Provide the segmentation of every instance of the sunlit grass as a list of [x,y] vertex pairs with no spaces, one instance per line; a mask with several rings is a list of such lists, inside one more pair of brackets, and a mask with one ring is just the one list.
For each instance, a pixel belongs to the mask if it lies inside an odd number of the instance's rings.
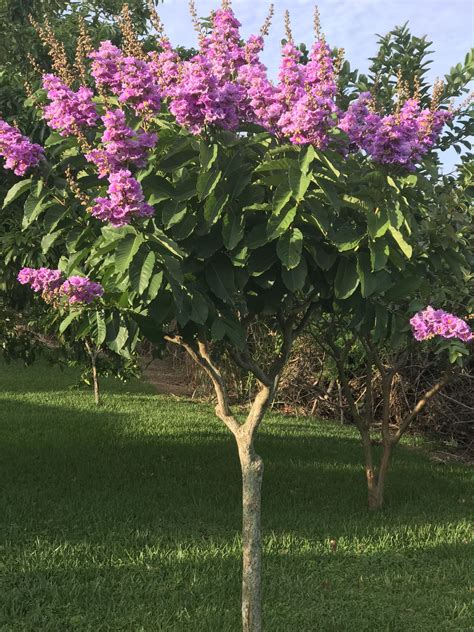
[[[0,479],[1,483],[0,566],[0,630],[7,632],[52,630],[218,632],[239,630],[240,553],[239,548],[240,504],[240,476],[233,440],[215,419],[209,406],[156,396],[149,386],[106,383],[102,407],[96,410],[90,392],[72,388],[77,376],[41,365],[30,368],[0,365]],[[401,447],[396,454],[387,487],[387,510],[374,516],[367,511],[359,442],[352,428],[275,415],[265,421],[257,447],[265,462],[263,521],[265,536],[265,622],[268,632],[457,631],[470,630],[469,591],[471,490],[472,476],[468,467],[432,463],[425,453]]]

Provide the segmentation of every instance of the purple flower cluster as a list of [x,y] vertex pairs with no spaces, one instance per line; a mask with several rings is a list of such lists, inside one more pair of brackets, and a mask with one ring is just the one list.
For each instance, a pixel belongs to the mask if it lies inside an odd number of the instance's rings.
[[356,101],[351,104],[339,124],[340,128],[347,133],[351,142],[364,151],[375,161],[381,164],[397,164],[411,170],[434,145],[444,124],[453,116],[449,111],[443,110],[432,111],[428,109],[421,109],[419,102],[415,99],[408,99],[403,105],[398,113],[382,116],[374,111],[374,104],[370,93],[362,93]]
[[22,176],[31,168],[37,166],[44,155],[44,149],[38,144],[32,143],[27,137],[23,135],[14,127],[0,119],[0,156],[5,157],[5,169],[11,169],[17,175]]
[[139,182],[133,178],[129,170],[121,170],[109,175],[108,198],[100,197],[95,200],[95,204],[90,211],[93,216],[103,221],[107,221],[114,226],[119,227],[128,224],[133,218],[147,218],[153,216],[154,212],[154,208],[145,202],[143,193]]
[[31,268],[22,268],[19,273],[17,279],[23,285],[29,285],[34,292],[40,293],[45,301],[50,302],[63,296],[66,297],[69,304],[82,303],[90,303],[95,299],[102,296],[104,291],[101,285],[91,281],[86,277],[76,276],[72,276],[65,280],[64,279],[60,270],[42,268],[37,269]]
[[161,52],[153,51],[149,53],[149,68],[160,90],[163,97],[167,97],[171,96],[174,87],[178,79],[179,69],[181,61],[179,55],[173,50],[170,41],[165,39],[160,42]]
[[330,50],[325,41],[319,39],[313,45],[309,62],[305,66],[299,63],[299,51],[291,44],[287,44],[283,50],[283,62],[280,72],[281,85],[280,92],[280,101],[283,101],[284,110],[277,124],[281,134],[288,138],[294,144],[311,144],[320,148],[326,147],[329,141],[328,132],[331,128],[337,125],[339,110],[335,103],[335,98],[337,89],[332,59]]
[[[272,83],[260,58],[264,37],[252,35],[245,42],[239,34],[240,24],[231,9],[226,5],[211,15],[212,27],[209,33],[201,36],[199,52],[187,61],[182,60],[165,37],[159,41],[161,52],[152,52],[144,59],[127,55],[109,41],[102,42],[97,50],[91,53],[92,73],[97,90],[103,95],[114,95],[125,109],[108,109],[102,119],[104,129],[100,143],[86,153],[86,158],[97,166],[100,178],[121,170],[144,167],[149,152],[157,142],[156,134],[126,125],[126,112],[131,110],[149,125],[153,115],[159,111],[164,98],[177,123],[196,135],[209,126],[237,132],[242,124],[255,123],[282,139],[298,145],[313,145],[323,149],[328,146],[332,129],[338,126],[347,133],[352,146],[363,151],[378,163],[399,165],[411,170],[434,145],[444,124],[451,116],[450,112],[422,109],[417,99],[409,99],[393,114],[377,114],[370,93],[364,93],[342,113],[336,104],[337,79],[331,50],[323,38],[318,38],[312,46],[308,63],[303,63],[300,50],[290,41],[283,45],[278,80]],[[45,109],[45,116],[52,128],[64,135],[77,133],[78,128],[95,126],[99,121],[93,98],[93,91],[83,85],[75,92],[54,75],[46,74],[42,80],[51,102]],[[0,122],[0,154],[7,156],[7,166],[20,175],[41,159],[42,149],[30,142],[5,123]]]
[[252,36],[243,44],[239,32],[240,24],[230,9],[220,9],[213,14],[213,27],[210,35],[201,39],[200,53],[180,65],[173,61],[172,69],[176,84],[166,86],[165,92],[170,101],[170,110],[180,124],[197,134],[207,125],[214,125],[224,129],[236,130],[240,123],[253,122],[297,144],[314,144],[320,147],[326,146],[328,141],[328,131],[337,124],[338,109],[335,104],[336,84],[330,49],[324,41],[317,41],[313,46],[310,63],[302,64],[300,52],[291,41],[283,47],[278,83],[274,84],[268,79],[266,67],[258,60],[263,47],[263,39],[259,36]]
[[61,270],[51,269],[42,267],[38,269],[30,268],[25,268],[21,269],[17,278],[21,285],[29,285],[34,292],[41,293],[44,299],[48,301],[52,300],[58,293],[63,281]]
[[103,41],[97,51],[92,52],[89,56],[93,59],[92,68],[92,74],[99,89],[107,89],[119,98],[120,102],[130,105],[136,112],[148,114],[158,112],[161,106],[161,95],[159,87],[154,77],[154,66],[149,62],[126,55],[109,41]]
[[460,318],[441,309],[436,310],[429,305],[426,309],[419,312],[410,319],[410,323],[413,334],[416,340],[420,341],[432,338],[436,336],[440,336],[447,339],[457,338],[464,342],[468,342],[472,340],[474,336],[468,324]]
[[98,167],[100,178],[123,168],[128,164],[138,167],[143,167],[146,163],[147,152],[157,143],[157,135],[153,133],[148,133],[141,130],[136,131],[126,125],[125,113],[121,110],[109,110],[102,118],[105,128],[102,138],[103,148],[93,150],[86,154],[86,158]]
[[71,276],[63,283],[60,289],[60,293],[67,298],[68,304],[78,304],[76,303],[88,304],[92,303],[95,299],[100,298],[104,293],[103,287],[98,283],[91,281],[88,277],[76,276]]
[[93,127],[97,122],[99,118],[94,104],[92,100],[93,96],[93,91],[86,87],[82,86],[75,92],[61,81],[61,79],[52,74],[47,74],[43,76],[43,86],[47,91],[47,96],[52,102],[44,108],[44,115],[50,127],[59,131],[63,136],[75,134],[79,128],[86,126]]

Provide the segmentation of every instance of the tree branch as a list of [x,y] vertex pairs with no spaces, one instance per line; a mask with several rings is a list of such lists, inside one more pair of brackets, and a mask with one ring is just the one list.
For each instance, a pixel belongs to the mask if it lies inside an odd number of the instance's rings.
[[199,340],[197,348],[191,344],[186,342],[179,336],[165,336],[165,340],[183,347],[192,358],[209,376],[213,384],[217,399],[216,414],[236,437],[241,427],[233,414],[230,407],[228,395],[224,380],[219,370],[212,361],[210,355],[207,342],[203,339]]
[[393,438],[393,443],[397,443],[405,432],[413,420],[426,406],[429,402],[448,382],[451,378],[453,373],[451,366],[444,374],[440,380],[432,388],[428,390],[418,402],[410,413],[406,415],[399,426],[398,430]]

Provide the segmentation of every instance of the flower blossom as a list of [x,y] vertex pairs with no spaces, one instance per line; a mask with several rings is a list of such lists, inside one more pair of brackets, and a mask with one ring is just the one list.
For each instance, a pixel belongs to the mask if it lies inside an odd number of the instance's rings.
[[75,304],[79,303],[88,304],[92,303],[96,299],[104,295],[104,290],[101,284],[91,281],[88,277],[78,276],[71,276],[60,286],[60,294],[66,297],[69,304]]
[[90,211],[93,216],[103,221],[107,221],[114,226],[119,227],[128,224],[133,218],[147,218],[153,216],[154,212],[154,208],[145,202],[143,192],[139,183],[131,174],[129,170],[121,170],[109,175],[108,198],[102,197],[96,198],[95,204]]
[[347,133],[351,142],[364,151],[376,162],[383,164],[395,164],[413,170],[423,157],[434,145],[444,124],[453,116],[449,111],[443,110],[432,111],[428,109],[422,109],[417,99],[409,99],[403,104],[398,113],[382,116],[374,111],[374,104],[370,93],[362,93],[355,102],[350,105],[340,123],[340,128]]
[[436,310],[429,305],[426,309],[419,312],[410,319],[410,323],[413,334],[416,340],[420,341],[432,338],[436,336],[440,336],[447,339],[457,338],[464,342],[468,342],[472,340],[474,336],[468,324],[462,319],[441,309]]
[[98,50],[93,52],[89,55],[93,60],[91,72],[99,89],[108,89],[119,98],[119,102],[128,104],[138,113],[147,113],[159,111],[161,106],[161,96],[159,86],[154,80],[153,65],[150,63],[132,56],[127,56],[109,41],[103,41]]
[[75,134],[80,127],[93,127],[97,122],[99,117],[92,99],[93,95],[93,91],[86,87],[82,86],[75,92],[54,75],[50,74],[43,75],[43,86],[47,91],[47,96],[52,102],[44,108],[44,115],[50,127],[60,131],[61,136]]
[[44,150],[39,144],[33,143],[25,136],[20,133],[17,129],[1,119],[0,120],[0,155],[5,158],[4,168],[13,170],[16,175],[22,176],[31,168],[37,166],[44,156]]
[[105,126],[105,130],[101,139],[104,147],[100,149],[94,149],[86,154],[86,158],[97,166],[99,170],[99,176],[103,177],[123,168],[128,164],[138,167],[143,167],[146,163],[147,152],[157,143],[157,135],[153,133],[148,133],[141,130],[135,131],[126,125],[125,114],[122,110],[109,110],[102,118]]
[[63,282],[63,279],[61,271],[56,269],[50,269],[42,267],[38,269],[24,267],[20,271],[17,278],[21,285],[29,285],[34,292],[41,293],[43,298],[49,302],[58,294],[59,289]]
[[87,277],[77,276],[71,276],[65,280],[60,270],[54,269],[42,268],[37,269],[31,268],[22,268],[17,277],[18,281],[23,285],[29,285],[34,292],[41,293],[42,297],[45,301],[50,303],[62,296],[67,298],[68,304],[83,303],[89,304],[96,298],[102,297],[104,290],[100,284],[90,281]]
[[283,47],[283,62],[280,71],[280,100],[286,109],[277,123],[280,132],[294,144],[311,144],[320,148],[325,148],[329,142],[328,131],[337,124],[337,119],[339,111],[335,103],[335,98],[337,89],[332,59],[330,49],[324,40],[317,40],[312,48],[309,62],[305,66],[298,63],[300,53],[290,42]]

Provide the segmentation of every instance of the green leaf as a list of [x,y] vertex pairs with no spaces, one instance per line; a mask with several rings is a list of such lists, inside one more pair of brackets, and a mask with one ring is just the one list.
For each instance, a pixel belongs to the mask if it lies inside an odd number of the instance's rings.
[[333,207],[337,209],[341,207],[341,201],[337,195],[335,187],[330,183],[322,177],[317,177],[319,176],[313,174],[313,178],[323,192],[325,196]]
[[58,231],[44,235],[41,241],[41,245],[42,251],[44,254],[48,254],[47,253],[55,241],[58,237],[60,235],[61,231]]
[[203,295],[199,292],[195,291],[190,298],[191,300],[191,320],[196,323],[203,325],[206,321],[208,317],[209,312],[209,308],[207,303]]
[[115,338],[107,341],[107,346],[113,351],[125,357],[129,357],[129,353],[123,348],[127,342],[129,335],[128,328],[121,324]]
[[147,288],[153,271],[156,258],[155,253],[142,248],[133,261],[130,267],[130,281],[133,289],[141,294],[143,294]]
[[10,188],[5,196],[3,203],[3,209],[31,188],[32,182],[32,178],[29,179],[21,180],[15,184]]
[[222,172],[218,170],[212,169],[213,170],[201,172],[198,177],[197,182],[196,188],[198,195],[200,201],[208,197],[213,191],[222,177]]
[[273,212],[277,214],[281,211],[290,199],[292,193],[288,183],[284,181],[279,184],[275,191],[273,198]]
[[98,347],[103,344],[105,340],[106,336],[106,330],[107,332],[105,320],[102,314],[96,310],[95,315],[96,332],[95,343]]
[[406,242],[401,232],[392,226],[391,225],[389,229],[392,236],[403,253],[407,259],[411,258],[413,250],[412,246]]
[[316,153],[313,146],[309,144],[309,146],[302,150],[299,157],[299,163],[301,170],[303,174],[307,174],[311,165],[312,161],[316,158]]
[[357,288],[360,282],[356,264],[354,260],[346,258],[339,261],[334,283],[334,289],[336,298],[341,299],[345,299],[351,296]]
[[151,301],[155,299],[162,284],[163,278],[163,272],[161,271],[152,276],[147,289],[147,300]]
[[50,147],[63,142],[65,141],[65,138],[58,133],[60,132],[51,132],[44,142],[44,147]]
[[282,158],[278,159],[272,160],[262,163],[255,169],[256,172],[277,171],[282,170],[286,172],[289,168],[290,162],[287,158]]
[[235,286],[234,271],[232,265],[226,256],[222,256],[214,258],[206,267],[205,272],[206,280],[213,294],[226,303],[232,304],[235,291]]
[[266,244],[268,242],[267,235],[267,228],[265,224],[261,223],[253,227],[247,234],[244,242],[247,247],[251,250],[259,248]]
[[142,188],[146,199],[149,204],[153,205],[165,200],[173,199],[174,195],[174,188],[168,180],[158,175],[153,174],[144,178],[142,182]]
[[355,227],[347,224],[336,231],[333,237],[333,241],[340,252],[343,252],[356,249],[358,245],[365,235],[365,230],[361,227]]
[[47,207],[46,203],[44,201],[44,196],[38,197],[32,192],[31,192],[26,201],[24,205],[24,215],[22,223],[22,228],[24,229],[28,227]]
[[170,153],[159,163],[160,170],[165,171],[173,171],[183,167],[190,162],[196,157],[196,152],[191,148],[184,148],[184,149]]
[[216,223],[229,199],[229,195],[227,194],[220,196],[217,200],[214,194],[211,194],[206,200],[204,207],[204,218],[208,227],[209,227]]
[[413,295],[420,287],[423,281],[423,277],[415,273],[415,275],[402,278],[398,280],[395,285],[386,292],[386,296],[388,300],[395,301],[413,296]]
[[290,226],[296,215],[297,207],[295,206],[288,209],[284,209],[279,213],[273,213],[270,217],[267,224],[267,236],[269,240],[273,240],[283,234]]
[[361,293],[363,298],[366,298],[373,294],[376,290],[385,289],[391,284],[391,279],[389,274],[384,271],[376,273],[372,271],[371,266],[370,257],[368,253],[359,253],[357,260],[357,269],[361,286]]
[[309,213],[307,218],[310,223],[319,229],[324,236],[328,236],[331,229],[331,220],[330,211],[327,206],[323,205],[318,198],[312,196],[308,196],[309,202],[305,205]]
[[277,260],[275,249],[273,244],[267,244],[267,245],[252,251],[247,262],[247,269],[250,274],[255,277],[259,276],[265,273]]
[[180,262],[176,258],[166,255],[163,257],[164,261],[164,270],[169,280],[173,280],[177,282],[181,287],[185,279],[184,278],[183,271]]
[[376,342],[382,340],[386,337],[387,333],[387,329],[389,318],[389,313],[385,307],[380,305],[375,305],[375,326],[373,334],[373,337]]
[[54,204],[46,211],[44,219],[44,227],[47,232],[53,231],[62,218],[66,216],[70,212],[69,208],[63,206],[58,204]]
[[143,236],[136,234],[127,234],[118,244],[115,255],[115,264],[117,271],[122,272],[126,271],[129,267],[143,240]]
[[369,241],[369,246],[371,261],[371,267],[374,272],[383,269],[387,261],[389,254],[389,246],[384,240],[378,239],[376,242]]
[[213,165],[218,155],[218,144],[209,144],[209,142],[205,140],[201,140],[199,148],[200,152],[200,160],[202,169],[206,171]]
[[65,318],[64,318],[60,324],[59,329],[59,333],[62,334],[67,330],[74,320],[76,320],[79,316],[81,312],[75,310],[70,312],[69,313]]
[[304,173],[303,171],[296,167],[291,167],[288,174],[288,178],[292,194],[297,202],[302,201],[311,181],[311,174]]
[[289,270],[295,268],[299,264],[301,257],[303,242],[303,236],[301,232],[298,228],[294,228],[281,235],[277,243],[277,253],[279,258],[285,267]]
[[153,233],[152,238],[154,243],[161,246],[167,250],[180,259],[184,259],[184,254],[175,241],[170,238],[162,231],[156,228]]
[[222,234],[225,247],[229,250],[235,248],[242,239],[244,234],[244,229],[245,223],[243,214],[230,211],[224,215],[222,226]]
[[389,219],[387,214],[384,209],[375,209],[377,210],[368,213],[367,218],[368,231],[371,238],[375,240],[383,236],[387,231],[390,225]]
[[284,284],[291,292],[295,292],[303,290],[307,275],[307,266],[305,258],[301,257],[298,265],[294,268],[288,270],[284,266],[282,269],[282,279]]
[[183,220],[186,215],[187,211],[187,206],[183,203],[178,202],[171,200],[163,206],[162,217],[163,224],[167,229],[179,223]]

